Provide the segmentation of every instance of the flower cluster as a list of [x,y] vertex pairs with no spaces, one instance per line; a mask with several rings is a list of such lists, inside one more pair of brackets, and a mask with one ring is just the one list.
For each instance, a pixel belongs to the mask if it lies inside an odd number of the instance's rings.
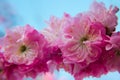
[[120,39],[120,32],[116,32],[115,30],[117,25],[117,18],[116,13],[120,10],[116,7],[110,6],[110,8],[106,9],[104,4],[103,3],[99,3],[95,1],[90,8],[89,12],[80,13],[73,17],[72,17],[68,14],[65,13],[63,17],[61,18],[54,17],[54,16],[50,18],[50,21],[48,21],[48,27],[43,30],[39,32],[29,25],[27,25],[23,27],[17,27],[13,29],[9,30],[7,30],[6,35],[0,39],[0,80],[23,80],[25,76],[26,77],[30,77],[34,78],[39,74],[41,73],[52,72],[56,69],[58,70],[61,68],[68,72],[74,76],[75,80],[83,80],[83,78],[91,76],[95,77],[99,77],[103,74],[107,74],[110,71],[120,71],[119,66],[120,68],[120,43],[119,45]]

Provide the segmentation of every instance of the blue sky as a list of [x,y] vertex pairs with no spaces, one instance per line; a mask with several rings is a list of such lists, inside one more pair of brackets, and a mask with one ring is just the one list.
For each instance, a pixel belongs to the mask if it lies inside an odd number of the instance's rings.
[[[58,17],[62,17],[63,13],[65,12],[71,14],[73,16],[79,13],[80,12],[86,11],[88,10],[90,5],[94,0],[8,0],[11,5],[13,6],[15,11],[17,11],[17,12],[21,17],[22,18],[21,21],[20,25],[30,24],[38,29],[44,29],[42,28],[46,26],[46,25],[44,21],[49,20],[50,16],[54,15]],[[103,1],[107,7],[111,5],[109,4],[115,5],[120,7],[120,1],[118,0],[104,0]],[[120,18],[120,11],[118,15],[119,15]],[[98,1],[102,1],[103,0],[98,0]],[[119,22],[120,24],[120,21]]]
[[[50,16],[55,15],[53,16],[62,17],[62,16],[64,12],[71,14],[73,16],[79,13],[79,12],[83,12],[88,10],[90,5],[94,0],[8,0],[8,1],[12,6],[13,8],[20,17],[20,19],[17,25],[25,26],[23,25],[27,24],[31,24],[30,25],[35,27],[36,29],[41,30],[46,27],[46,25],[44,21],[49,20]],[[102,77],[98,79],[94,78],[88,78],[84,80],[119,80],[120,78],[120,77],[119,73],[115,72],[114,73],[110,73],[106,76],[102,76]],[[104,2],[107,7],[111,5],[111,4],[114,5],[118,6],[120,9],[120,1],[118,0],[104,0],[103,1]],[[65,75],[70,76],[68,77],[72,80],[74,79],[69,75],[66,73],[65,72],[61,71],[58,76],[62,76]],[[119,27],[117,27],[117,31],[120,30],[120,20],[118,20]],[[117,12],[117,14],[120,19],[120,10],[118,14]],[[96,0],[98,1],[102,1],[103,0],[100,0]]]

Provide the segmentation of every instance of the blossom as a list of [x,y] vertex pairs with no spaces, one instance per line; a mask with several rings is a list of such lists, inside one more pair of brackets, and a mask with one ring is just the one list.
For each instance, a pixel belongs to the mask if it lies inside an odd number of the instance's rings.
[[7,32],[5,36],[5,38],[4,36],[1,40],[2,50],[4,54],[5,60],[9,62],[10,63],[19,64],[23,64],[28,65],[32,64],[37,57],[41,58],[42,60],[43,56],[43,47],[45,46],[46,42],[46,41],[43,36],[42,34],[41,34],[30,26],[31,25],[27,25],[24,27],[19,27],[15,28],[12,30],[7,30]]
[[[99,60],[98,60],[94,62],[89,64],[88,66],[84,67],[78,71],[79,72],[74,74],[75,80],[82,80],[87,77],[91,77],[90,76],[98,78],[102,76],[100,75],[107,74],[109,70],[108,71],[103,61],[102,62],[100,58]],[[78,66],[78,68],[79,68],[79,67]]]
[[28,69],[28,66],[24,66],[24,65],[20,67],[19,68],[18,70],[22,72],[24,72],[25,76],[33,78],[33,79],[37,77],[37,75],[42,74],[40,73],[45,73],[49,71],[48,68],[48,66],[45,60],[36,60]]
[[119,70],[120,64],[119,65],[120,61],[120,32],[115,32],[117,33],[113,33],[111,37],[110,37],[108,41],[107,39],[106,52],[109,54],[105,54],[107,55],[103,57],[106,61],[106,65],[110,72],[111,71],[119,71],[120,73],[120,68]]
[[[1,54],[0,52],[0,80],[23,80],[24,76],[25,75],[17,70],[17,66],[13,64],[9,64],[9,63],[5,61],[5,59],[2,52]],[[11,73],[12,73],[12,74],[11,75]]]
[[115,30],[117,23],[118,17],[117,19],[116,13],[117,13],[119,9],[116,7],[110,6],[108,10],[106,8],[104,4],[105,3],[100,2],[102,3],[99,3],[95,1],[94,1],[92,5],[91,6],[90,12],[87,14],[90,14],[91,19],[96,22],[101,22],[104,26],[106,29],[106,33],[107,35],[111,35],[114,30],[115,32]]
[[70,15],[65,13],[62,19],[60,19],[54,16],[52,16],[48,22],[47,21],[48,27],[43,30],[42,31],[43,34],[48,41],[52,46],[56,46],[57,44],[57,46],[61,43],[61,39],[63,39],[63,34],[62,36],[63,31],[63,27],[65,26],[62,26],[66,23],[68,23],[71,18],[70,19]]
[[73,20],[71,20],[71,24],[66,24],[64,31],[64,32],[63,36],[64,34],[65,40],[62,42],[64,43],[61,47],[61,48],[63,55],[64,58],[64,62],[71,63],[80,62],[85,64],[89,64],[89,63],[94,61],[98,58],[101,53],[101,49],[100,46],[102,46],[102,40],[106,39],[105,38],[105,30],[102,24],[97,22],[91,22],[89,18],[89,17],[85,16],[87,15],[79,14],[79,15],[73,18]]
[[3,68],[5,68],[3,72],[5,73],[3,73],[5,77],[5,79],[10,80],[23,80],[24,78],[24,73],[19,71],[17,68],[19,66],[12,64],[8,64],[10,65]]
[[[95,1],[88,12],[82,13],[80,13],[74,17],[72,17],[68,14],[65,13],[63,17],[62,18],[58,18],[54,16],[49,19],[51,20],[46,23],[48,23],[48,27],[43,30],[42,34],[29,25],[27,25],[23,27],[19,27],[7,30],[7,32],[5,36],[1,38],[0,39],[0,80],[22,80],[26,77],[30,77],[36,80],[37,75],[40,75],[46,73],[43,77],[44,80],[51,79],[51,80],[55,80],[56,78],[52,73],[53,73],[55,69],[59,71],[62,68],[69,73],[74,76],[75,80],[81,80],[85,77],[93,76],[94,77],[99,77],[103,74],[107,74],[110,71],[118,71],[120,72],[120,39],[120,32],[114,32],[117,24],[117,18],[116,13],[120,10],[116,7],[111,6],[108,10],[103,3],[99,3]],[[60,79],[64,79],[66,78],[62,78]]]

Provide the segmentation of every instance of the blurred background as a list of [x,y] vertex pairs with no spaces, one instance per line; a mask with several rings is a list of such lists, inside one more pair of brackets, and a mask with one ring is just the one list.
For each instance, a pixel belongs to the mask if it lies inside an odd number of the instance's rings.
[[[49,20],[50,16],[55,15],[53,16],[62,17],[65,11],[65,13],[67,13],[72,14],[70,15],[74,16],[80,12],[83,12],[88,10],[90,5],[94,0],[0,0],[0,37],[4,36],[5,32],[6,29],[18,26],[23,26],[27,24],[29,24],[34,27],[38,30],[40,31],[41,30],[47,26],[45,22]],[[120,74],[117,72],[113,72],[106,75],[104,75],[99,78],[96,78],[90,77],[83,80],[119,80],[120,78]],[[55,71],[54,74],[57,78],[57,80],[74,80],[74,78],[69,74],[63,70],[61,68],[60,72]],[[96,0],[99,2],[104,2],[107,8],[111,5],[112,5],[116,6],[120,8],[120,1],[118,0],[107,0],[101,1],[103,0]],[[118,18],[118,22],[117,31],[120,31],[120,10],[117,14]],[[39,76],[36,80],[41,80]],[[31,80],[33,79],[29,78],[25,80]]]

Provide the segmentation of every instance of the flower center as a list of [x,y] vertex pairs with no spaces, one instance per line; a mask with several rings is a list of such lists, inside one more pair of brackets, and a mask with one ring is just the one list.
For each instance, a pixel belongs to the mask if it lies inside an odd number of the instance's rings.
[[22,53],[26,51],[27,49],[28,48],[24,45],[23,44],[20,48],[20,52],[22,52]]
[[118,51],[120,50],[116,51],[116,55],[120,56],[120,51]]
[[80,42],[83,42],[88,40],[88,38],[86,37],[84,37],[80,39]]
[[84,43],[83,42],[88,40],[88,37],[86,36],[82,37],[80,40],[80,44],[83,45]]

